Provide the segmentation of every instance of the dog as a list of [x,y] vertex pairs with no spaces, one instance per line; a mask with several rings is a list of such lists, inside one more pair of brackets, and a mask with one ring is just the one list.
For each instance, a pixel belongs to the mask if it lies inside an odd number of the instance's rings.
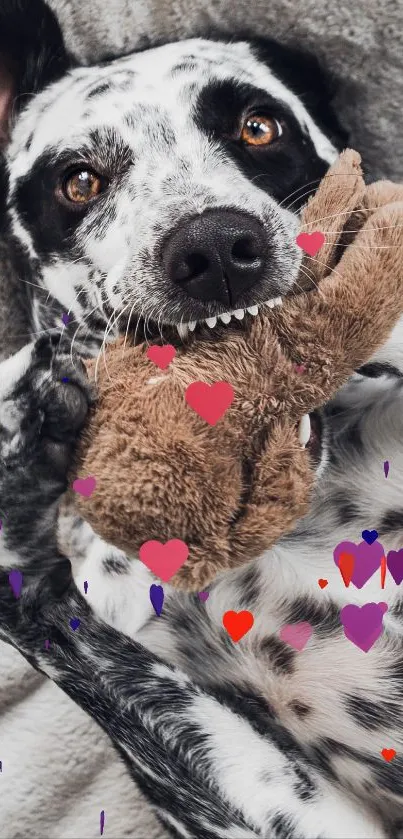
[[[278,306],[294,285],[302,256],[295,245],[299,210],[346,141],[328,104],[316,65],[269,42],[197,39],[160,46],[90,68],[73,65],[54,16],[41,0],[7,0],[0,10],[2,162],[0,172],[2,230],[24,289],[30,328],[30,342],[0,364],[0,504],[5,523],[0,533],[0,636],[63,689],[104,728],[164,824],[174,836],[295,839],[397,836],[402,815],[402,604],[394,586],[370,579],[364,591],[345,592],[331,554],[336,543],[376,527],[386,548],[399,547],[402,513],[399,497],[403,452],[400,441],[403,362],[401,324],[370,366],[359,372],[323,412],[322,427],[300,441],[314,448],[319,460],[317,487],[310,514],[275,549],[212,585],[207,602],[166,588],[163,614],[156,619],[149,602],[149,571],[100,539],[83,523],[58,521],[58,508],[77,439],[93,399],[79,356],[93,355],[121,332],[141,341],[159,334],[185,342],[190,331],[209,330],[256,314],[261,306]],[[355,599],[356,604],[387,599],[385,633],[370,657],[342,642],[339,608]],[[254,636],[233,647],[221,625],[226,609],[248,609],[255,615]],[[301,658],[277,637],[282,624],[310,622],[315,640]],[[66,530],[72,564],[83,553],[87,558],[73,579],[70,561],[60,549],[60,525]],[[7,579],[11,569],[24,575],[21,597],[14,597]],[[392,745],[397,757],[386,765],[379,752]],[[331,584],[331,597],[320,591],[317,580],[325,576]],[[92,580],[87,598],[81,595],[83,579]],[[381,472],[384,459],[392,465],[387,481]]]

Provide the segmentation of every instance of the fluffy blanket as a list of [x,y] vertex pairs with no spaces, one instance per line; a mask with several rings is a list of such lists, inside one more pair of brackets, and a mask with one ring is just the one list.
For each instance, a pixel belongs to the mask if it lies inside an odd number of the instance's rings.
[[[68,44],[74,53],[87,63],[107,55],[127,53],[162,38],[184,37],[206,32],[211,24],[228,31],[242,33],[245,19],[256,34],[268,34],[286,42],[314,48],[320,59],[336,74],[340,84],[335,104],[345,127],[351,131],[351,144],[362,152],[367,170],[374,177],[403,178],[401,139],[403,135],[403,0],[339,0],[337,4],[322,0],[230,0],[108,0],[90,0],[48,0],[62,22]],[[165,835],[144,803],[107,740],[87,716],[72,704],[57,688],[35,673],[15,651],[0,643],[0,839],[19,839],[26,836],[52,839],[91,839],[100,835],[99,819],[101,810],[105,811],[105,838],[162,839]],[[0,357],[26,341],[26,322],[18,305],[18,278],[12,278],[0,245]],[[15,312],[10,311],[10,299],[14,299]]]

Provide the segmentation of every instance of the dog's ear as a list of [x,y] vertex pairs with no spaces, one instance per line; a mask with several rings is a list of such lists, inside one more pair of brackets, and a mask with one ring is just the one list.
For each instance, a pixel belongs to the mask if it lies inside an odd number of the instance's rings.
[[253,38],[247,38],[257,58],[265,63],[281,81],[287,85],[300,99],[317,124],[321,127],[337,148],[341,150],[348,144],[348,133],[341,125],[332,103],[338,91],[338,86],[336,80],[320,63],[316,56],[303,49],[282,45],[272,39]]
[[5,145],[9,137],[12,118],[22,110],[31,96],[36,94],[50,83],[61,77],[72,63],[66,51],[61,30],[54,14],[43,0],[0,0],[0,147]]

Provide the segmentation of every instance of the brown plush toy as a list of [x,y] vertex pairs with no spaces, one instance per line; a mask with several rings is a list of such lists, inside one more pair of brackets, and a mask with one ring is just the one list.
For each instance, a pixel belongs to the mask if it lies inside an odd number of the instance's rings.
[[[303,231],[323,231],[326,240],[315,258],[304,257],[298,283],[312,289],[285,299],[283,306],[206,335],[202,332],[180,348],[166,370],[161,370],[146,356],[147,346],[125,347],[122,342],[107,349],[105,363],[99,364],[97,382],[98,404],[84,433],[74,476],[95,476],[96,488],[90,497],[74,497],[80,513],[104,539],[136,558],[143,542],[179,539],[187,544],[190,556],[169,582],[186,590],[200,591],[219,573],[250,561],[288,532],[307,511],[315,468],[309,448],[302,448],[298,433],[301,418],[328,400],[356,368],[364,363],[387,338],[403,309],[403,187],[384,182],[365,187],[358,154],[347,150],[330,170],[303,213]],[[215,426],[202,419],[184,398],[188,386],[197,381],[212,384],[224,381],[232,386],[235,398]],[[90,377],[95,365],[88,363]]]

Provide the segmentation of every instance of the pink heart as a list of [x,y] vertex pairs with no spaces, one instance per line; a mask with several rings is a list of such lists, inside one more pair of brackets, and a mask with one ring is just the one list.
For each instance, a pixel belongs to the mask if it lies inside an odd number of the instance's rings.
[[189,548],[181,539],[173,539],[168,541],[164,544],[156,540],[150,540],[144,543],[139,550],[139,559],[157,576],[165,582],[168,582],[172,577],[186,561],[189,555]]
[[234,398],[234,392],[232,386],[225,381],[217,382],[211,385],[199,381],[193,383],[187,387],[185,394],[185,399],[189,406],[203,419],[213,427],[224,414],[231,404]]
[[166,369],[175,356],[177,351],[173,345],[167,344],[169,345],[162,346],[154,345],[149,347],[146,354],[149,359],[158,366],[162,370]]
[[304,621],[293,624],[288,624],[282,627],[279,633],[280,639],[298,651],[302,651],[312,635],[313,631],[312,626],[307,622]]
[[312,257],[316,255],[325,242],[325,238],[324,234],[319,231],[316,231],[311,233],[300,233],[296,238],[296,244],[305,252]]
[[77,493],[85,497],[90,497],[95,489],[96,487],[96,479],[90,476],[83,479],[79,478],[74,481],[72,485],[72,489]]

